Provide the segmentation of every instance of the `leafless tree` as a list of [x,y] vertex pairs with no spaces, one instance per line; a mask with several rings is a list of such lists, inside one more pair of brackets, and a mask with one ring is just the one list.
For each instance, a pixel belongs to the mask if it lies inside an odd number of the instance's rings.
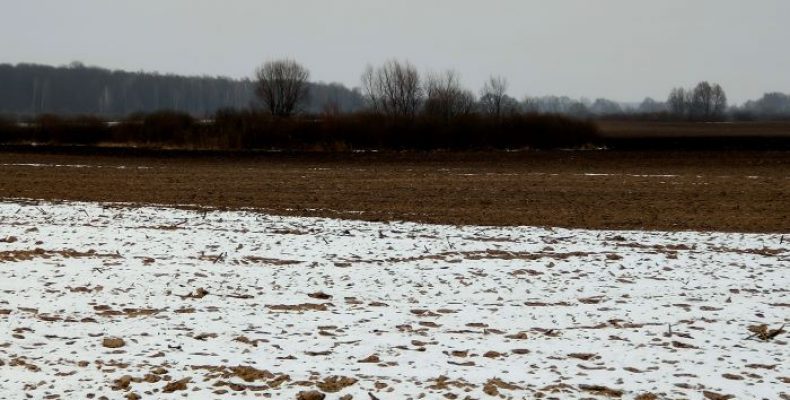
[[727,109],[727,97],[722,87],[718,84],[714,84],[712,88],[711,99],[712,104],[713,116],[718,118],[722,117],[725,113]]
[[712,114],[712,94],[713,90],[711,85],[707,82],[700,82],[694,89],[692,92],[691,109],[691,117],[699,119],[708,119]]
[[377,68],[368,66],[362,76],[362,85],[364,93],[372,109],[385,115],[412,118],[417,114],[423,100],[423,94],[418,71],[411,63],[391,60]]
[[643,101],[638,108],[638,112],[647,114],[650,113],[656,113],[663,112],[667,111],[667,104],[659,102],[650,97],[646,97]]
[[671,113],[677,116],[684,117],[688,112],[688,107],[686,90],[683,88],[676,88],[671,91],[669,96],[667,100],[667,105]]
[[500,117],[506,112],[507,98],[507,81],[505,78],[498,76],[491,76],[489,79],[484,85],[481,91],[480,105],[483,112],[492,116]]
[[614,101],[602,98],[598,98],[589,108],[590,112],[597,115],[614,115],[623,113],[623,109],[621,105]]
[[300,106],[306,102],[309,94],[308,89],[309,70],[291,59],[268,61],[256,71],[256,94],[263,102],[270,113],[276,116],[287,117],[298,111]]
[[673,89],[668,99],[667,104],[670,111],[677,116],[687,117],[692,119],[705,120],[722,118],[727,110],[727,97],[722,87],[718,84],[711,84],[707,82],[701,82],[692,89],[688,90],[681,88]]
[[425,80],[424,89],[426,97],[424,110],[426,114],[441,118],[445,120],[449,120],[455,117],[472,113],[475,105],[475,97],[472,92],[463,88],[460,82],[459,75],[453,70],[448,70],[441,73],[437,73],[429,74]]

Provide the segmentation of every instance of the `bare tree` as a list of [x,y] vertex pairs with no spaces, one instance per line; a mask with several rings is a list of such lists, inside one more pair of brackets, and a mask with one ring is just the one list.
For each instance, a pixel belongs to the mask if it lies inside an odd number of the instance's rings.
[[454,70],[448,70],[441,73],[428,74],[424,86],[424,91],[426,95],[424,110],[426,114],[442,118],[446,121],[458,116],[472,113],[475,105],[475,96],[471,91],[464,89],[461,85],[459,76]]
[[510,104],[510,97],[506,96],[504,101],[505,107],[505,112],[509,112],[518,111],[519,107],[524,112],[530,114],[538,113],[539,114],[551,114],[566,115],[581,118],[585,118],[589,117],[591,113],[590,108],[593,105],[587,99],[583,98],[579,100],[573,99],[566,96],[560,96],[526,97],[518,108],[518,104],[514,109]]
[[667,100],[667,105],[671,113],[676,116],[683,117],[687,115],[688,111],[688,106],[686,90],[680,87],[672,90]]
[[713,108],[712,104],[713,92],[712,86],[707,82],[701,82],[692,90],[691,103],[691,117],[699,119],[708,119],[712,114]]
[[373,110],[387,115],[413,118],[417,113],[423,100],[423,93],[418,72],[414,66],[407,61],[403,62],[391,60],[377,68],[368,66],[362,76],[362,85],[365,96]]
[[712,110],[713,116],[717,118],[721,118],[725,113],[727,109],[727,97],[722,87],[718,84],[714,84],[712,88],[711,98],[712,106]]
[[643,101],[638,108],[638,112],[643,113],[656,113],[663,112],[667,111],[667,104],[659,102],[650,97],[646,97]]
[[696,85],[693,89],[685,90],[681,88],[672,89],[667,101],[667,105],[670,112],[677,116],[687,117],[693,119],[705,120],[722,118],[727,110],[727,97],[722,87],[718,84],[713,84],[703,81]]
[[489,79],[484,85],[481,91],[480,105],[484,113],[493,116],[500,117],[505,113],[507,94],[506,95],[508,83],[505,78],[498,76],[491,76]]
[[623,113],[623,109],[621,105],[611,100],[606,99],[602,98],[598,98],[589,108],[590,112],[597,115],[612,115],[619,114]]
[[309,70],[291,59],[268,61],[256,71],[256,94],[263,102],[270,113],[276,116],[287,117],[298,111],[300,106],[306,102],[309,94],[308,89]]

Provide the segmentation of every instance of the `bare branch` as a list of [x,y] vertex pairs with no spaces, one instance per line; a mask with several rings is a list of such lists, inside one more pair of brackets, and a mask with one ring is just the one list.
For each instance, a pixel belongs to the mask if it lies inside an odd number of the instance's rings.
[[256,71],[257,82],[256,87],[256,93],[271,114],[276,116],[287,117],[298,111],[299,107],[308,99],[308,87],[309,71],[304,67],[293,60],[287,59],[267,62]]
[[420,77],[415,67],[408,62],[400,62],[396,60],[390,60],[380,67],[376,68],[368,66],[362,76],[362,85],[364,93],[372,110],[386,115],[413,118],[418,112],[423,101],[423,92],[420,82]]

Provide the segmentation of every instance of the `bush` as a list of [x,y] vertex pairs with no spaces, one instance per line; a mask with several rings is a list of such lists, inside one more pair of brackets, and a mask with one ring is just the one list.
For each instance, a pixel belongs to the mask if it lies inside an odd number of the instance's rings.
[[16,125],[16,121],[4,116],[0,116],[0,143],[12,143],[17,142],[24,139],[24,133],[20,133],[18,128]]
[[24,129],[32,129],[33,133],[31,136],[32,141],[47,144],[62,144],[93,145],[105,140],[109,139],[109,129],[106,123],[98,118],[90,116],[62,117],[54,115],[41,115],[29,123],[29,127]]
[[24,133],[4,136],[44,143],[65,144],[92,144],[103,142],[133,145],[242,150],[261,149],[273,149],[295,151],[398,150],[457,150],[534,148],[543,149],[580,147],[599,142],[596,127],[591,123],[554,115],[512,115],[499,118],[472,114],[447,119],[424,116],[413,118],[395,117],[366,113],[280,118],[267,114],[250,111],[223,110],[217,113],[212,121],[198,121],[186,114],[167,111],[132,115],[119,123],[110,125],[90,116],[66,119],[55,116],[41,116],[35,120],[34,129],[21,129]]

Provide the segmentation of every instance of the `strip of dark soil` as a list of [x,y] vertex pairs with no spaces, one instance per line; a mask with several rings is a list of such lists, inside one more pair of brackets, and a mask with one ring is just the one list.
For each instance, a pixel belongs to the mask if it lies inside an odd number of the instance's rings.
[[406,220],[436,223],[492,225],[528,225],[617,229],[709,230],[753,232],[790,232],[790,152],[629,152],[601,151],[422,153],[301,153],[205,153],[83,149],[67,155],[56,149],[0,153],[0,197],[209,206],[224,208],[254,207],[278,214],[338,217],[374,220]]

